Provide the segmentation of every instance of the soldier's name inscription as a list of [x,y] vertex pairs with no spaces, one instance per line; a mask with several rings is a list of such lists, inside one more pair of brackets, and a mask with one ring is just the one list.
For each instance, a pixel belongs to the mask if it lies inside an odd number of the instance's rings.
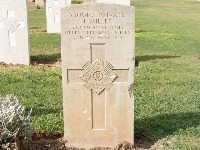
[[[127,30],[125,26],[123,21],[119,22],[118,20],[120,19],[122,20],[126,17],[126,13],[124,12],[101,12],[97,13],[85,12],[78,13],[74,12],[75,13],[69,13],[69,18],[72,18],[72,20],[79,20],[80,24],[78,25],[74,24],[73,26],[69,26],[69,27],[65,32],[65,34],[70,35],[73,40],[79,40],[83,39],[94,40],[109,40],[114,39],[119,40],[127,37],[124,37],[128,34],[132,34],[131,31]],[[113,26],[113,24],[114,23],[117,25]]]

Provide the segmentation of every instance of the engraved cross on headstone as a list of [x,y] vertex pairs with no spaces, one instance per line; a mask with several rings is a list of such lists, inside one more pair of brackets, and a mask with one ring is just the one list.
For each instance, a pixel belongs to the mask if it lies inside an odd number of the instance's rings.
[[53,6],[52,7],[48,7],[48,11],[54,14],[54,23],[59,23],[59,17],[60,9],[58,0],[54,0],[53,2]]
[[91,43],[90,46],[91,56],[91,60],[84,65],[83,63],[83,69],[68,69],[67,71],[68,79],[68,83],[77,82],[83,82],[84,86],[89,90],[91,91],[91,99],[92,105],[91,103],[92,109],[91,107],[92,113],[92,130],[105,130],[106,128],[106,93],[113,85],[113,83],[120,82],[127,82],[128,78],[128,69],[115,69],[110,63],[106,61],[105,50],[105,48],[106,44],[104,43],[95,44]]
[[15,33],[18,28],[20,28],[24,27],[24,21],[20,21],[16,20],[14,15],[14,11],[9,11],[8,9],[7,13],[7,17],[4,21],[0,21],[0,29],[7,28],[8,30],[9,45],[12,46],[16,46],[16,33]]

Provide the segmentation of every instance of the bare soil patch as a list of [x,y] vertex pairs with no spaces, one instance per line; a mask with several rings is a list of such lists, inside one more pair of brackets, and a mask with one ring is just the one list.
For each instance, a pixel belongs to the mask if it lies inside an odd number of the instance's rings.
[[[32,136],[32,140],[28,142],[27,148],[30,150],[86,150],[82,148],[80,148],[66,147],[65,144],[68,141],[64,141],[63,138],[63,134],[62,134],[58,132],[50,132],[38,131],[34,131]],[[159,141],[154,144],[155,143],[152,143],[151,139],[147,139],[151,137],[146,138],[142,139],[135,139],[135,146],[129,143],[125,142],[123,142],[118,144],[115,149],[113,149],[106,147],[96,147],[89,149],[92,150],[159,150],[160,143],[159,142]]]
[[54,67],[61,67],[61,60],[32,60],[31,62],[31,66],[39,66]]
[[[31,66],[37,66],[52,67],[61,67],[61,60],[32,60],[31,62]],[[26,65],[18,64],[13,65],[12,63],[8,64],[3,62],[0,62],[0,65],[3,66],[7,67],[14,66],[24,66]]]
[[42,34],[46,33],[46,30],[36,29],[29,29],[30,33],[33,34]]

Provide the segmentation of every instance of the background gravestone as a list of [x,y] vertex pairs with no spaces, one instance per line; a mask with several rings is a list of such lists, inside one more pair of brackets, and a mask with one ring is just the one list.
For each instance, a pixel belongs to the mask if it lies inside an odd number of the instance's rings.
[[28,34],[27,15],[27,1],[23,0],[16,0],[18,1],[12,0],[0,0],[0,61],[7,63],[29,65],[30,63],[29,47],[28,40]]
[[44,0],[35,0],[35,5],[42,6],[46,5],[45,4]]
[[127,5],[130,6],[130,0],[84,0],[84,3],[89,3],[93,2],[102,3],[117,4]]
[[61,32],[60,15],[60,8],[63,7],[70,6],[71,4],[71,0],[47,0],[46,3],[46,12],[47,28],[47,33],[59,33]]
[[76,5],[65,8],[62,8],[61,24],[62,28],[61,33],[62,73],[63,91],[64,127],[64,137],[67,141],[67,146],[87,148],[96,147],[110,147],[112,148],[120,142],[126,141],[133,144],[133,119],[134,107],[133,88],[134,56],[134,32],[134,20],[135,16],[134,11],[131,6],[104,4],[91,3],[91,4]]

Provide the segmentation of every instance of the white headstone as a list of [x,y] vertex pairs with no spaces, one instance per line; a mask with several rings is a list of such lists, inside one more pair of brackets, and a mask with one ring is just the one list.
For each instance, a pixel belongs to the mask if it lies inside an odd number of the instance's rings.
[[125,142],[133,143],[133,136],[134,100],[133,96],[134,52],[135,47],[134,42],[134,22],[135,14],[133,8],[129,6],[122,5],[108,4],[93,3],[89,4],[76,5],[61,9],[61,43],[62,65],[63,98],[64,120],[64,139],[69,142],[65,144],[70,147],[86,148],[87,149],[94,147],[108,147],[113,148],[120,142],[127,141]]
[[46,12],[47,28],[47,33],[59,33],[61,32],[60,15],[60,8],[68,6],[72,5],[71,4],[71,0],[46,0]]
[[30,63],[29,47],[28,38],[27,9],[27,1],[25,0],[0,0],[0,61],[2,62],[16,64],[20,64],[29,65]]

